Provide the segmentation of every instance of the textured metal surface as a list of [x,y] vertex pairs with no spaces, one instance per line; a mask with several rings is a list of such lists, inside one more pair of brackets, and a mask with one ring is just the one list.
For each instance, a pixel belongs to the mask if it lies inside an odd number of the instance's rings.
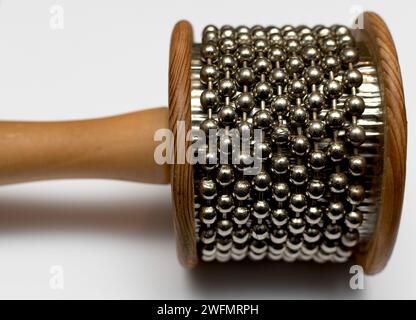
[[[383,126],[383,117],[381,99],[375,66],[366,50],[360,50],[359,62],[355,63],[354,68],[360,71],[363,77],[362,83],[357,91],[357,95],[363,98],[365,103],[365,111],[357,120],[357,124],[363,127],[366,133],[365,142],[353,151],[364,157],[367,162],[367,169],[365,174],[360,180],[360,184],[364,186],[365,192],[365,198],[356,208],[363,213],[363,222],[358,228],[360,236],[359,243],[366,243],[373,232],[377,214],[378,190],[377,168],[380,162]],[[193,48],[191,81],[192,109],[192,121],[193,129],[199,129],[201,122],[207,118],[207,114],[201,107],[201,94],[206,87],[201,83],[200,74],[202,65],[200,53],[201,45],[196,43]],[[201,242],[199,245],[202,259],[208,261],[214,259],[221,261],[227,261],[231,256],[214,254],[210,252],[205,254]],[[196,230],[199,243],[200,242],[200,230],[201,222],[199,216],[202,201],[196,196],[195,203]],[[332,138],[325,137],[316,143],[319,150],[326,150]],[[336,100],[336,108],[342,110],[348,94],[344,94]],[[299,159],[286,150],[281,151],[291,158],[291,163],[296,165]],[[319,114],[319,118],[324,118],[330,108],[325,106]],[[288,261],[294,261],[298,256],[290,257],[278,254],[274,257],[281,257]],[[249,123],[254,115],[260,108],[258,104],[248,116]],[[262,259],[268,255],[248,255],[249,257]],[[339,136],[344,140],[345,130],[339,130]],[[201,174],[197,174],[195,184],[197,189]],[[341,262],[346,259],[327,259],[336,262]],[[341,75],[336,75],[334,79],[341,81]],[[316,262],[322,262],[326,259],[315,258]],[[213,112],[212,117],[218,121],[217,114]],[[249,228],[255,219],[250,219]],[[224,248],[223,252],[229,252],[229,248]],[[346,197],[345,192],[340,195]],[[194,194],[199,194],[196,189]],[[252,206],[253,200],[249,205]]]

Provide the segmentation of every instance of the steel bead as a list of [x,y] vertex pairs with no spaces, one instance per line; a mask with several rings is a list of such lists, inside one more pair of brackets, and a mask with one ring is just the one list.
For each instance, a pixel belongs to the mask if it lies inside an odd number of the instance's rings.
[[282,202],[287,200],[290,195],[290,189],[288,185],[284,182],[277,182],[272,185],[272,189],[273,197],[276,201]]
[[348,228],[355,229],[357,228],[362,224],[363,220],[363,214],[358,210],[354,210],[349,212],[345,215],[345,224]]

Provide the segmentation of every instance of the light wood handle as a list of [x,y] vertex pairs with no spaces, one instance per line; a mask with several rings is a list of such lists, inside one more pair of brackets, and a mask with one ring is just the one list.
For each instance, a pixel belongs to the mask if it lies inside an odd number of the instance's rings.
[[0,184],[5,184],[39,180],[69,178],[99,178],[138,181],[148,183],[169,183],[169,165],[157,165],[154,160],[154,150],[159,142],[154,142],[153,135],[158,128],[168,128],[168,108],[157,108],[116,116],[90,120],[55,122],[0,122]]

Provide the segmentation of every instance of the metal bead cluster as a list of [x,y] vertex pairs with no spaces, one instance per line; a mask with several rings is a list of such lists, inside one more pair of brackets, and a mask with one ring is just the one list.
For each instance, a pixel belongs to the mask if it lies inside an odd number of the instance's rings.
[[[256,155],[256,150],[261,150],[261,167],[256,175],[243,175],[243,165],[208,163],[195,166],[195,204],[199,253],[203,261],[253,260],[269,259],[290,261],[301,260],[344,262],[350,257],[352,248],[360,241],[358,229],[364,218],[358,207],[366,198],[366,191],[361,181],[366,171],[366,160],[360,153],[360,146],[366,141],[366,132],[357,122],[365,110],[364,100],[359,96],[359,88],[364,78],[356,66],[360,56],[348,27],[336,25],[328,28],[320,25],[312,28],[287,26],[280,28],[255,26],[251,28],[224,26],[220,29],[211,25],[204,28],[200,50],[201,67],[200,80],[203,87],[200,97],[200,104],[205,118],[199,126],[206,134],[211,129],[224,129],[227,133],[232,127],[246,133],[251,142],[250,154]],[[262,129],[263,141],[259,143],[253,140],[252,129]],[[217,158],[220,153],[229,151],[218,148],[217,154],[207,154],[206,158]]]

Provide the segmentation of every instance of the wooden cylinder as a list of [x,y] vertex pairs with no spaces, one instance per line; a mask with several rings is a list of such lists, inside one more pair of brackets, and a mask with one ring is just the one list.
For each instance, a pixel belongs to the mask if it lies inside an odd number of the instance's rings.
[[[356,39],[364,44],[370,52],[376,65],[384,110],[384,118],[385,130],[383,134],[382,177],[378,217],[374,232],[369,242],[358,247],[355,252],[356,262],[363,266],[366,273],[371,274],[381,271],[387,263],[394,245],[400,220],[404,191],[406,160],[407,126],[402,80],[396,52],[392,38],[385,23],[377,14],[370,12],[365,12],[363,16],[364,26],[362,30],[353,30]],[[181,21],[175,27],[172,34],[170,53],[169,90],[169,102],[171,125],[178,119],[186,122],[187,129],[191,128],[191,107],[190,94],[191,90],[190,75],[190,60],[192,49],[192,27],[187,21]],[[193,172],[192,168],[189,164],[181,165],[174,164],[172,171],[172,193],[174,205],[174,220],[177,239],[179,260],[185,267],[195,267],[199,261],[196,245],[194,207]]]
[[157,144],[153,138],[155,131],[160,128],[168,128],[168,108],[158,108],[127,114],[99,119],[75,121],[53,122],[0,122],[0,149],[2,153],[0,160],[0,184],[5,184],[39,180],[71,178],[93,178],[114,179],[145,182],[150,183],[170,183],[168,164],[158,165],[154,160],[154,151]]

